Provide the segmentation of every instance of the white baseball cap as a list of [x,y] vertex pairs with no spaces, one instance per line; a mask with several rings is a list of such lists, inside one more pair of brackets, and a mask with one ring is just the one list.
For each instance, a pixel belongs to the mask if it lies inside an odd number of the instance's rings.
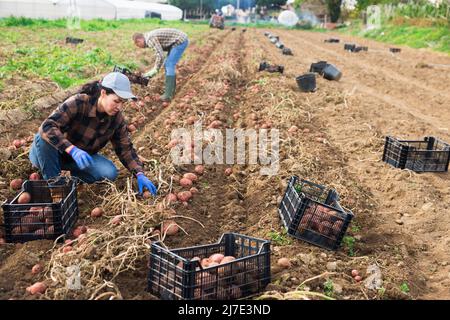
[[117,72],[113,72],[106,75],[103,79],[101,83],[102,86],[110,89],[122,99],[137,99],[135,95],[131,91],[131,84],[127,76],[121,73]]

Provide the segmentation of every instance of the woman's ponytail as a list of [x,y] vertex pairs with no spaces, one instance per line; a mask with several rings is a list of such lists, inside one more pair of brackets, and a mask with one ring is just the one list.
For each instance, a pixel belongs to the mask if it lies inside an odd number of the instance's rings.
[[82,86],[80,93],[89,95],[90,97],[94,99],[98,99],[101,93],[101,90],[105,90],[107,95],[114,93],[113,89],[107,88],[102,86],[99,81],[94,81],[86,84]]

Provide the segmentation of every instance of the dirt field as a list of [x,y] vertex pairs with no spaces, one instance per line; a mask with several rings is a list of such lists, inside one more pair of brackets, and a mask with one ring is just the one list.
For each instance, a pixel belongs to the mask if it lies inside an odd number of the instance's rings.
[[[415,138],[433,135],[450,142],[450,76],[443,64],[450,64],[450,56],[427,51],[402,48],[401,54],[390,54],[388,45],[346,36],[271,29],[295,55],[286,57],[264,35],[264,29],[248,29],[245,33],[238,30],[212,31],[204,36],[201,45],[193,41],[178,69],[178,86],[176,98],[166,108],[154,97],[162,91],[163,78],[161,74],[148,88],[134,87],[144,103],[127,106],[124,113],[139,128],[131,137],[146,165],[149,177],[160,184],[158,199],[140,201],[135,212],[122,212],[108,186],[99,185],[79,190],[81,214],[78,224],[88,226],[89,252],[81,244],[68,254],[60,253],[61,245],[46,241],[0,245],[0,299],[36,299],[24,291],[34,281],[45,281],[50,287],[40,299],[78,299],[120,297],[127,299],[155,299],[146,290],[148,242],[132,241],[133,236],[151,236],[139,216],[148,217],[151,226],[171,215],[185,231],[166,239],[165,244],[172,248],[216,242],[224,232],[235,232],[271,240],[282,231],[277,209],[289,178],[294,175],[335,188],[341,196],[341,204],[356,215],[346,235],[355,243],[343,245],[337,252],[327,251],[295,239],[283,244],[272,241],[272,282],[267,288],[267,297],[285,299],[296,297],[290,293],[306,280],[309,290],[322,293],[326,291],[325,281],[333,283],[333,297],[339,299],[450,299],[450,179],[448,173],[417,173],[393,168],[381,161],[385,135]],[[193,115],[206,126],[219,119],[221,128],[260,128],[263,123],[280,130],[280,169],[277,176],[260,176],[259,165],[208,165],[196,185],[199,191],[186,206],[179,203],[167,205],[163,200],[169,192],[182,190],[177,181],[184,173],[193,170],[193,165],[173,166],[167,146],[172,128],[193,127],[185,121]],[[11,157],[0,165],[0,199],[11,199],[14,193],[7,185],[13,177],[26,178],[32,171],[27,159],[27,148],[12,151]],[[337,66],[344,75],[339,82],[317,78],[317,92],[301,93],[296,86],[295,77],[308,71],[310,64],[323,59]],[[14,138],[25,138],[37,130],[45,114],[40,114],[32,119],[23,120],[19,134],[13,126],[1,137],[0,146],[7,147]],[[365,279],[367,267],[374,264],[382,269],[383,289],[369,291],[362,282],[355,282],[349,273],[356,268]],[[87,288],[81,292],[64,289],[65,282],[58,269],[82,261],[82,284]],[[258,72],[259,63],[264,60],[285,66],[285,74]],[[370,47],[368,52],[350,53],[343,50],[343,42],[353,42]],[[121,170],[117,189],[126,188],[128,173],[108,149]],[[107,217],[92,219],[89,214],[94,206],[106,207]],[[282,270],[275,265],[280,257],[289,257],[292,267]],[[32,276],[30,269],[37,261],[45,265],[45,272]],[[108,220],[121,212],[124,221],[117,227]],[[340,44],[323,43],[330,36],[340,37]],[[287,133],[294,124],[300,129],[295,133]],[[228,176],[223,171],[232,166],[233,173]],[[115,240],[120,236],[127,238],[120,243]]]

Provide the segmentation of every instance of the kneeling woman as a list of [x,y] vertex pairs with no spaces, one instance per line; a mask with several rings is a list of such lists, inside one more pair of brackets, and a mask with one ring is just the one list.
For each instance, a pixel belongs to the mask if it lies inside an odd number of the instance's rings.
[[69,170],[72,176],[76,176],[86,183],[92,183],[107,179],[113,181],[117,178],[118,171],[112,161],[97,153],[110,141],[122,164],[132,173],[136,175],[140,194],[145,187],[155,196],[157,187],[143,174],[143,167],[131,142],[125,120],[121,110],[124,102],[129,99],[137,99],[132,93],[129,79],[123,73],[109,73],[101,82],[93,82],[84,86],[81,92],[69,98],[52,113],[42,124],[35,136],[29,156],[33,165],[39,169],[46,180],[59,176],[62,170]]

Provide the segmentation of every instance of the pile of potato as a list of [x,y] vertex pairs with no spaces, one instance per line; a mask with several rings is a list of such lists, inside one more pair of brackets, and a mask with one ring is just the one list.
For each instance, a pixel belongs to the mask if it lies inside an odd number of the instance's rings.
[[319,233],[330,237],[334,237],[338,236],[341,231],[343,226],[344,220],[338,216],[338,212],[332,209],[322,205],[313,205],[306,209],[300,222],[299,228],[300,232],[304,231],[305,229],[314,231]]
[[[21,217],[16,219],[15,224],[17,225],[12,230],[13,235],[25,234],[46,235],[51,235],[54,233],[53,218],[53,211],[51,207],[47,206],[34,206],[27,209],[22,209],[21,212],[28,211],[28,213],[26,213]],[[17,201],[18,204],[27,204],[32,203],[31,194],[27,192],[22,192],[19,197]]]
[[[36,235],[50,235],[54,233],[53,218],[53,211],[51,207],[41,206],[36,206],[28,209],[29,213],[24,215],[20,219],[20,224],[12,229],[12,234],[17,235],[17,234],[32,233]],[[19,221],[16,222],[19,224]]]
[[[204,258],[194,257],[189,260],[199,263],[196,268],[194,290],[194,299],[239,299],[244,295],[249,295],[258,291],[258,284],[261,276],[256,264],[247,264],[247,269],[244,268],[246,262],[242,261],[237,262],[235,256],[225,256],[219,253],[216,253]],[[186,276],[183,270],[183,262],[180,261],[177,265],[177,271],[168,271],[167,276],[162,276],[160,285],[168,289],[181,297],[182,292],[183,276]]]

